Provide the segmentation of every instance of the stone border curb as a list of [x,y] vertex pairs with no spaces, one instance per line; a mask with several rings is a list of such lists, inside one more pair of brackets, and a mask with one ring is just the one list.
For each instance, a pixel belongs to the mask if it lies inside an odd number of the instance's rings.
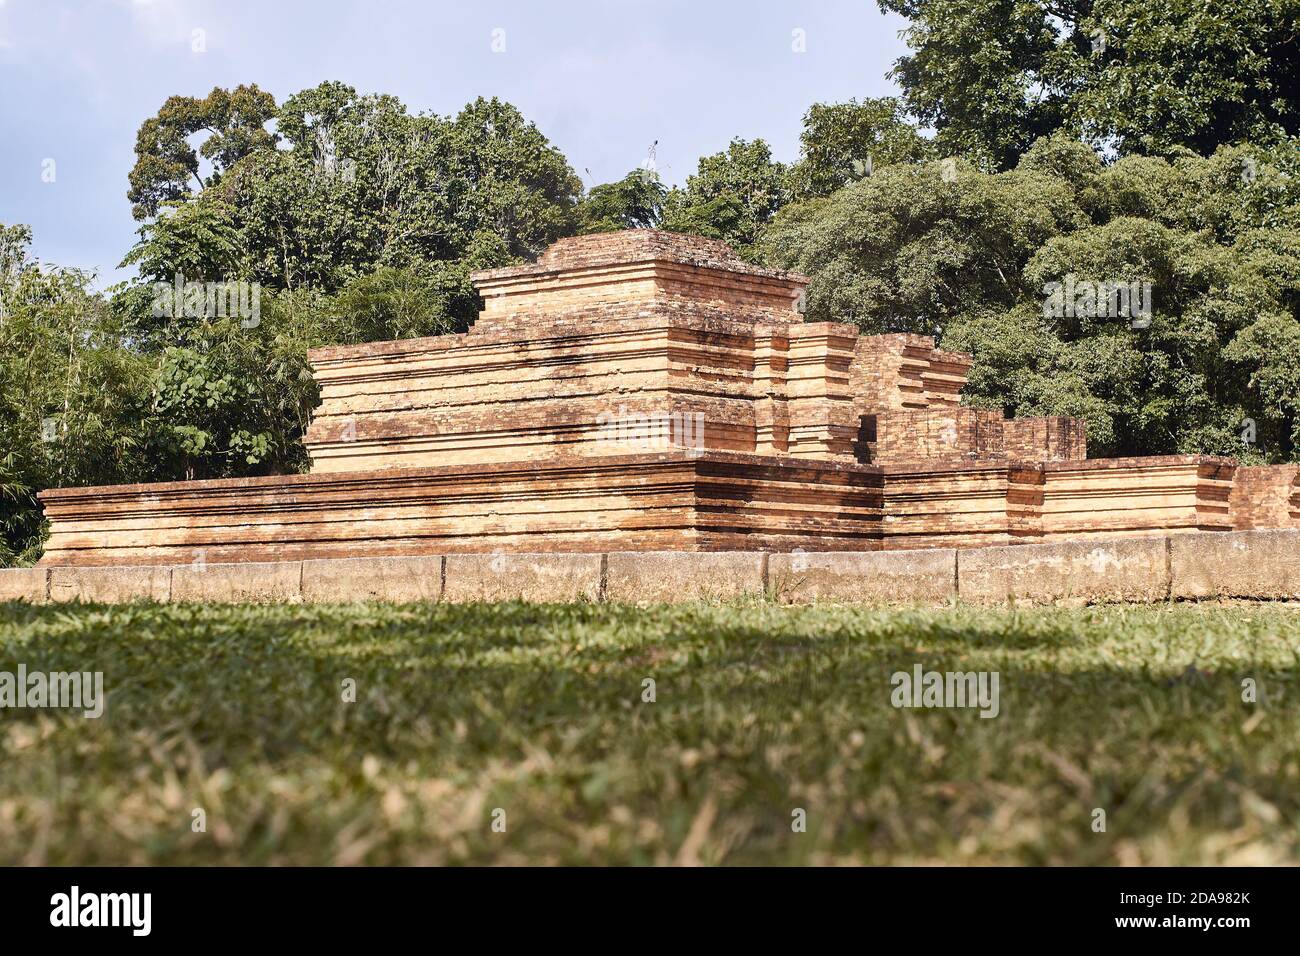
[[1166,537],[1066,541],[964,550],[958,553],[957,590],[961,599],[975,603],[1023,602],[1080,604],[1114,602],[1148,603],[1166,600],[1170,592]]
[[698,600],[770,599],[783,603],[933,604],[956,600],[982,604],[1144,602],[1228,598],[1300,601],[1300,530],[1259,530],[1071,540],[998,547],[860,552],[634,552],[506,554],[350,558],[235,564],[0,569],[0,601],[117,603],[135,600],[238,602],[464,601],[615,602],[636,604]]

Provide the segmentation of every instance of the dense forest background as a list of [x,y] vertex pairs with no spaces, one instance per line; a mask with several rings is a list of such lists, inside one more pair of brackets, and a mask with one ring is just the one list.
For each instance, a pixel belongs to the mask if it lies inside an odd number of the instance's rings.
[[[138,242],[123,255],[140,277],[98,294],[88,273],[30,259],[28,229],[0,223],[0,565],[37,558],[44,530],[34,494],[45,487],[278,473],[306,467],[300,438],[317,399],[305,352],[311,346],[462,331],[479,308],[469,272],[531,258],[557,238],[578,233],[650,226],[723,238],[748,260],[809,273],[808,319],[852,322],[867,332],[918,331],[976,356],[968,400],[1014,414],[1066,414],[1086,418],[1092,455],[1210,452],[1253,461],[1300,461],[1300,0],[1256,0],[1244,6],[1187,0],[879,0],[882,8],[908,17],[908,53],[892,69],[902,96],[809,106],[795,163],[777,163],[763,140],[736,137],[724,152],[702,158],[683,186],[667,189],[649,164],[586,191],[568,160],[511,104],[479,98],[452,117],[410,114],[400,101],[328,81],[279,102],[253,84],[169,99],[140,127],[127,196],[140,225]],[[1139,324],[1044,309],[1044,286],[1065,279],[1151,282],[1151,321]],[[259,318],[158,315],[153,284],[183,281],[257,283]]]

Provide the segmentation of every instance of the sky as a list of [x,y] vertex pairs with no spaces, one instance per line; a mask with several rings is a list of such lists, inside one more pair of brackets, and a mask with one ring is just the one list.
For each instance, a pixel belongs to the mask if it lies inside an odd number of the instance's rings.
[[668,184],[682,183],[701,157],[724,149],[733,137],[764,138],[783,162],[797,159],[802,115],[811,104],[898,93],[886,74],[905,48],[898,35],[906,20],[881,13],[874,0],[549,0],[465,0],[458,2],[243,0],[0,0],[0,224],[26,223],[34,231],[33,254],[43,262],[95,270],[100,288],[134,273],[117,266],[137,236],[126,194],[137,129],[172,94],[204,96],[214,88],[253,83],[282,100],[326,80],[341,80],[361,92],[395,94],[411,112],[454,113],[477,96],[498,96],[516,105],[564,154],[588,187],[618,178],[645,161],[650,144],[657,141],[656,166]]

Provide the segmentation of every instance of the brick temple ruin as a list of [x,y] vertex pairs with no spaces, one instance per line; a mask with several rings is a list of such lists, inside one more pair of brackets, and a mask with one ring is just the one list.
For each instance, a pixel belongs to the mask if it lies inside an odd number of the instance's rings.
[[39,495],[51,525],[44,566],[151,565],[496,552],[697,551],[860,551],[996,545],[1078,538],[1300,526],[1300,490],[1295,466],[1244,467],[1228,458],[1189,455],[1089,460],[1082,421],[1063,417],[1016,419],[959,403],[972,357],[935,348],[932,338],[912,334],[862,335],[848,323],[804,322],[796,307],[807,278],[748,265],[723,243],[648,229],[560,240],[533,263],[474,274],[485,309],[468,333],[311,350],[322,401],[304,438],[313,463],[309,474],[54,490]]

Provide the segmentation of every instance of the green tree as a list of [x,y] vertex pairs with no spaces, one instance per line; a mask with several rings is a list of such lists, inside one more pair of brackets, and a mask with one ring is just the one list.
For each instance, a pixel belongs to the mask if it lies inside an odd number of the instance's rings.
[[230,171],[219,188],[220,198],[236,212],[235,222],[244,239],[247,273],[269,288],[291,290],[305,286],[331,292],[381,265],[394,267],[459,257],[478,228],[465,207],[464,189],[456,180],[448,121],[432,116],[411,116],[397,99],[387,96],[362,96],[343,84],[327,83],[288,98],[277,114],[286,148],[249,157]]
[[580,233],[608,232],[634,228],[653,228],[659,224],[667,191],[655,172],[648,169],[634,169],[620,180],[595,186],[579,205]]
[[696,172],[688,177],[685,188],[673,190],[665,200],[664,226],[670,230],[702,234],[725,240],[741,255],[747,255],[766,225],[789,198],[786,166],[772,159],[770,146],[761,139],[751,141],[735,138],[725,151],[700,158]]
[[[206,254],[208,236],[193,235],[196,248],[185,250],[181,227],[234,229],[239,261],[222,266],[230,273],[288,292],[305,286],[332,293],[377,268],[421,268],[431,263],[465,260],[481,268],[535,255],[553,240],[576,230],[580,182],[558,150],[512,106],[495,99],[477,99],[453,118],[409,114],[399,99],[383,95],[361,95],[343,83],[328,82],[291,96],[268,116],[275,121],[278,143],[246,135],[236,140],[230,124],[211,134],[199,149],[214,160],[214,175],[187,183],[182,175],[153,176],[149,215],[157,215],[167,204],[212,206],[166,227],[150,223],[129,259],[157,273],[175,274]],[[158,126],[181,138],[170,152],[180,152],[185,176],[199,162],[181,134],[209,115],[216,92],[204,102],[173,98],[147,126],[151,143]],[[144,175],[138,163],[132,186]],[[144,151],[146,167],[156,151]]]
[[564,157],[531,122],[526,121],[516,108],[495,98],[479,98],[464,107],[451,123],[452,150],[458,207],[457,218],[466,217],[473,231],[493,234],[501,238],[507,256],[532,259],[557,239],[575,233],[577,226],[577,204],[583,185]]
[[875,169],[899,163],[916,163],[929,157],[931,145],[907,119],[901,102],[894,97],[830,104],[815,103],[804,115],[800,159],[790,170],[791,191],[798,200],[828,196],[851,181],[871,174]]
[[[136,220],[156,216],[162,204],[181,202],[219,180],[224,171],[255,151],[273,148],[277,138],[265,126],[276,115],[274,98],[254,85],[241,85],[230,91],[215,87],[206,98],[170,96],[157,115],[146,120],[138,131],[135,150],[137,162],[129,174],[129,196]],[[206,177],[202,175],[201,159],[212,167]],[[205,135],[197,150],[191,141],[199,134]]]
[[791,206],[781,212],[765,237],[764,252],[768,261],[810,273],[808,320],[851,321],[867,332],[915,331],[939,336],[954,318],[974,308],[993,309],[1009,307],[1035,292],[1020,271],[1031,255],[1049,238],[1085,221],[1066,183],[1034,171],[1016,171],[996,176],[984,175],[966,163],[933,163],[889,166],[836,192],[831,197]]
[[0,564],[29,562],[37,558],[44,527],[35,494],[48,487],[134,481],[150,473],[146,427],[149,366],[130,346],[130,333],[91,288],[93,276],[79,270],[41,266],[26,255],[31,233],[25,226],[0,227]]
[[176,319],[167,344],[157,356],[150,387],[151,405],[147,425],[157,456],[154,480],[226,477],[299,471],[306,467],[307,457],[299,439],[319,398],[306,357],[306,348],[318,340],[316,320],[296,309],[285,308],[270,299],[260,311],[255,325],[240,317]]
[[913,52],[898,59],[890,76],[901,85],[908,111],[937,132],[936,148],[943,154],[964,156],[982,168],[1010,168],[1035,139],[1054,132],[1070,119],[1069,96],[1077,82],[1080,59],[1090,43],[1081,24],[1093,0],[1067,0],[1052,4],[1037,0],[877,0],[883,11],[901,14],[912,22],[901,34]]
[[1072,104],[1087,131],[1100,142],[1113,137],[1122,152],[1165,154],[1180,146],[1207,156],[1220,145],[1247,141],[1269,143],[1300,132],[1300,0],[1262,0],[1241,4],[1208,4],[1201,0],[1097,0],[1082,28],[1105,45],[1086,59]]
[[1300,132],[1300,97],[1297,16],[1300,0],[1262,0],[1258,3],[1211,5],[1199,0],[877,0],[883,10],[900,14],[912,21],[902,34],[912,51],[897,61],[891,76],[901,84],[909,112],[937,131],[937,146],[944,152],[964,155],[985,169],[1010,169],[1034,140],[1061,129],[1126,154],[1165,153],[1182,146],[1207,155],[1220,145],[1246,140],[1269,142]]
[[461,263],[441,263],[426,268],[399,268],[384,266],[352,280],[323,306],[329,323],[323,332],[325,338],[342,343],[390,340],[443,334],[466,330],[464,316],[476,309],[477,296],[469,279],[470,267]]

